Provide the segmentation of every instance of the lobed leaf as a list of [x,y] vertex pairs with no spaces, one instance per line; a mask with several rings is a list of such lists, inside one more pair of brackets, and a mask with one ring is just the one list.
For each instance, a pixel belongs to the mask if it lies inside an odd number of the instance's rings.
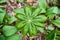
[[20,19],[21,20],[26,20],[26,16],[22,14],[16,14],[16,18]]
[[31,6],[27,5],[24,7],[24,8],[26,16],[28,17],[32,15],[32,10]]
[[40,16],[36,16],[33,20],[40,22],[45,22],[47,19],[47,17],[43,15],[38,15]]
[[20,21],[22,22],[18,22],[16,25],[17,28],[20,29],[24,26],[25,26],[25,21]]
[[27,26],[29,25],[25,25],[22,30],[23,35],[27,35],[29,27]]
[[36,8],[33,12],[32,15],[32,17],[36,17],[40,12],[42,10],[40,8]]

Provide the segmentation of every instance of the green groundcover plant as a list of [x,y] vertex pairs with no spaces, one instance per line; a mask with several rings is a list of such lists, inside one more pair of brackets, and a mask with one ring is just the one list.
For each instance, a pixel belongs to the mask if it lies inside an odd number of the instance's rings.
[[[37,31],[39,27],[43,27],[41,28],[45,27],[45,24],[44,23],[47,19],[48,18],[44,15],[38,15],[40,11],[39,7],[38,9],[37,7],[32,13],[32,8],[31,7],[27,5],[28,6],[23,7],[25,8],[17,9],[13,10],[18,14],[16,14],[16,18],[17,18],[21,21],[17,23],[16,26],[17,28],[21,29],[23,34],[26,35],[28,32],[30,36],[38,34],[37,33]],[[20,13],[20,10],[22,10],[22,13]],[[17,11],[19,10],[19,14]],[[20,18],[20,16],[21,16],[21,17]]]
[[[14,26],[8,25],[11,24],[14,20],[11,19],[15,19],[16,21],[16,18],[12,17],[12,18],[8,15],[7,15],[5,10],[2,10],[5,8],[2,6],[0,6],[0,32],[2,32],[2,34],[0,34],[0,40],[23,40],[21,38],[17,33],[17,28]],[[10,19],[10,20],[9,21],[9,19]],[[7,21],[7,22],[6,23],[6,21]]]
[[[22,38],[20,34],[17,33],[20,32],[24,35],[23,36],[29,35],[30,37],[35,36],[39,35],[38,34],[38,30],[39,31],[43,34],[45,34],[46,38],[46,40],[60,40],[60,29],[59,31],[60,25],[60,8],[59,7],[55,5],[51,7],[49,6],[48,5],[46,1],[47,0],[42,1],[44,0],[38,0],[39,5],[37,6],[31,7],[33,6],[27,5],[26,5],[22,8],[17,8],[12,11],[16,13],[14,16],[11,17],[10,14],[9,16],[4,7],[5,6],[0,5],[0,40],[22,40]],[[7,2],[7,0],[0,0],[0,4],[5,3],[3,2]],[[26,0],[17,0],[22,3]],[[57,2],[57,0],[52,1],[55,2]],[[46,27],[46,22],[48,24]],[[58,16],[57,18],[55,17]],[[15,23],[14,24],[14,22],[15,22]],[[12,24],[13,24],[13,25],[12,26]]]

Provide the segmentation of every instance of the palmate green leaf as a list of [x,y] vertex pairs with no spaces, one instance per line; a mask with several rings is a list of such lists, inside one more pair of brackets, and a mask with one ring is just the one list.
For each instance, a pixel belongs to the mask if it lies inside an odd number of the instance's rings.
[[4,26],[3,28],[3,32],[5,36],[10,36],[16,33],[17,31],[17,29],[13,26]]
[[20,21],[22,22],[18,22],[16,25],[17,28],[20,29],[24,26],[25,26],[25,21]]
[[31,24],[29,26],[29,35],[32,36],[33,36],[33,28]]
[[6,13],[4,10],[0,9],[0,24],[3,23],[3,20]]
[[36,21],[32,23],[36,25],[36,26],[45,27],[45,24],[44,23],[36,22]]
[[24,8],[17,8],[13,10],[16,14],[19,13],[25,15],[24,10]]
[[32,14],[32,7],[28,5],[24,7],[25,13],[27,17],[31,16]]
[[38,2],[40,6],[40,8],[46,9],[47,8],[47,4],[46,0],[42,1],[44,0],[38,0]]
[[45,22],[47,19],[47,17],[43,15],[38,15],[40,16],[36,16],[33,20],[41,22]]
[[6,40],[22,40],[21,36],[17,34],[14,34],[14,35],[7,37],[6,36]]
[[40,13],[41,9],[39,7],[35,9],[32,14],[32,17],[35,17]]
[[55,40],[56,33],[54,29],[53,31],[49,33],[46,37],[46,40]]
[[27,35],[29,27],[27,26],[29,25],[25,25],[25,27],[23,27],[22,32],[24,36]]
[[32,27],[29,27],[29,35],[32,36],[33,36],[33,32]]
[[53,24],[60,28],[60,17],[57,19],[52,21]]
[[26,16],[22,14],[16,14],[16,18],[20,19],[21,20],[26,20]]
[[0,35],[0,40],[5,40],[5,37],[2,35]]
[[0,3],[3,3],[7,1],[8,0],[0,0]]
[[33,23],[32,25],[33,35],[35,35],[36,37],[37,33],[37,28]]

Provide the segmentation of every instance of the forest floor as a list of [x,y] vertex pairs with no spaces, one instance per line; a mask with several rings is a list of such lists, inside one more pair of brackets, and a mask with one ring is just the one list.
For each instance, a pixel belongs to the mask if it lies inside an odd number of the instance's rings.
[[[13,0],[8,0],[7,3],[0,4],[5,6],[5,9],[10,16],[14,16],[16,14],[11,10],[14,10],[16,8],[21,8],[25,5],[28,4],[32,6],[35,5],[37,6],[38,4],[37,0],[27,0],[23,3],[20,3]],[[39,32],[38,35],[39,36],[33,37],[30,38],[29,36],[23,37],[23,40],[45,40],[45,35]],[[60,6],[59,4],[56,5]],[[49,4],[52,5],[54,4]]]

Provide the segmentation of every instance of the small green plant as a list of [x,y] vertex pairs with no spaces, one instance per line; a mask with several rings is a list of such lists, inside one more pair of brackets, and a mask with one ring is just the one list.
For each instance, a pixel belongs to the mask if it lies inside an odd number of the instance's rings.
[[[17,32],[17,28],[13,26],[9,26],[9,24],[13,23],[16,19],[17,18],[13,17],[12,18],[8,15],[4,9],[4,7],[2,6],[0,6],[0,34],[1,32],[0,36],[0,40],[22,40],[19,34],[17,34],[18,30]],[[13,19],[14,19],[14,20],[13,21]]]
[[[51,7],[47,6],[46,0],[45,1],[39,0],[38,1],[38,2],[40,5],[40,7],[44,10],[41,10],[43,14],[44,12],[46,16],[47,14],[49,24],[47,28],[47,30],[49,30],[51,31],[47,34],[46,39],[47,40],[60,40],[59,36],[60,38],[60,36],[57,35],[60,35],[60,31],[58,29],[54,29],[54,25],[55,26],[59,28],[60,28],[60,21],[59,23],[60,18],[60,17],[59,17],[55,19],[54,20],[55,16],[60,15],[59,8],[55,5]],[[57,2],[57,0],[54,0],[53,3],[54,5],[54,2]],[[42,6],[41,7],[41,5],[42,5]],[[46,11],[46,9],[47,9],[47,10]]]
[[[20,9],[17,9],[13,10],[15,11],[16,14],[17,12],[16,17],[17,18],[21,21],[17,23],[16,26],[16,27],[20,29],[24,35],[25,35],[29,34],[30,36],[35,35],[37,35],[38,29],[39,27],[43,27],[41,28],[45,27],[45,24],[44,23],[47,19],[48,18],[44,15],[39,15],[40,13],[40,8],[36,8],[33,12],[31,6],[27,5],[25,7]],[[20,12],[20,10],[21,10],[21,11]],[[19,11],[19,12],[18,13],[18,11]]]

